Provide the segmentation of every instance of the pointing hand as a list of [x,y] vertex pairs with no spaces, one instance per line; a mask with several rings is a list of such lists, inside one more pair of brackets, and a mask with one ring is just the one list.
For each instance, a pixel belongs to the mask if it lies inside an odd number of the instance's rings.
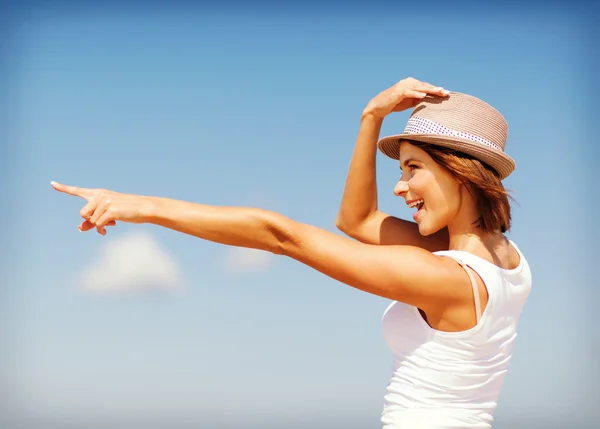
[[80,231],[87,231],[95,227],[100,234],[106,235],[106,226],[112,226],[116,224],[116,220],[131,223],[142,223],[145,215],[150,209],[150,201],[145,197],[137,195],[125,194],[103,189],[96,189],[84,188],[60,184],[55,182],[51,182],[54,189],[60,192],[70,195],[79,197],[86,200],[87,204],[81,209],[80,215],[85,219],[79,226]]

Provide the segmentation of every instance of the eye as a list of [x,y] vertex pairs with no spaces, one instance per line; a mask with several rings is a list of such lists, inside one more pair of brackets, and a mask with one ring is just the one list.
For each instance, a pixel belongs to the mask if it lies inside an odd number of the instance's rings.
[[414,171],[414,170],[419,168],[419,166],[415,164],[411,163],[412,164],[408,164],[409,169],[410,171]]

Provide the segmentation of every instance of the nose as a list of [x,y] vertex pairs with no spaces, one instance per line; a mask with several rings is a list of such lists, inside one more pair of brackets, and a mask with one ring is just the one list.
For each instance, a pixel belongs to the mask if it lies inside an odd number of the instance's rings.
[[408,192],[409,189],[408,182],[405,181],[401,179],[397,183],[394,188],[394,194],[397,196],[401,196]]

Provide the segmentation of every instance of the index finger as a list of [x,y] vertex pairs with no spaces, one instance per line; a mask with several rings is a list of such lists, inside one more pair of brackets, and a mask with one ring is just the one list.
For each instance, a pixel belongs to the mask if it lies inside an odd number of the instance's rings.
[[67,185],[62,184],[52,181],[51,184],[55,190],[70,195],[79,197],[84,199],[89,200],[93,197],[93,190],[90,189]]
[[427,82],[423,82],[421,87],[416,89],[421,91],[425,91],[425,92],[443,95],[448,95],[449,91],[440,86],[435,86]]

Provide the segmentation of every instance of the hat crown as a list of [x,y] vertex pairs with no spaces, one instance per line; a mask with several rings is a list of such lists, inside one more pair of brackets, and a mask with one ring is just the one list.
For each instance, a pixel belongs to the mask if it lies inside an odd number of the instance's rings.
[[470,95],[456,92],[452,92],[446,97],[428,96],[415,106],[410,118],[421,118],[432,121],[456,132],[468,134],[491,142],[504,151],[508,135],[508,125],[504,117],[495,108],[481,100]]

